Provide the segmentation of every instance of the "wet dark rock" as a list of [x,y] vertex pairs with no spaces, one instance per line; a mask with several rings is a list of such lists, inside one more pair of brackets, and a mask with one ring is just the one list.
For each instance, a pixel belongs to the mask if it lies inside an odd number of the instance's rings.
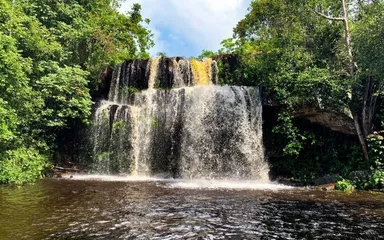
[[341,177],[340,175],[336,174],[328,174],[326,175],[318,178],[314,181],[314,185],[317,186],[332,184],[337,182]]
[[362,182],[366,181],[371,177],[372,173],[372,171],[353,171],[349,174],[348,179],[354,182]]
[[335,183],[331,183],[329,184],[321,185],[317,186],[318,191],[319,190],[326,191],[331,191],[335,190],[336,185]]
[[173,83],[173,60],[170,58],[163,58],[160,60],[159,67],[159,76],[158,74],[159,82],[159,86],[157,87],[167,89],[172,87]]
[[101,79],[98,85],[97,86],[93,86],[95,87],[91,93],[92,99],[95,101],[99,101],[108,97],[110,86],[112,80],[113,70],[114,72],[113,68],[107,66],[101,75]]
[[281,177],[279,177],[273,180],[274,181],[280,184],[289,186],[298,187],[304,187],[308,185],[303,182],[297,180],[289,179]]
[[120,76],[120,81],[125,82],[125,86],[138,89],[144,89],[148,88],[148,81],[146,69],[147,69],[148,59],[143,59],[141,60],[128,60],[122,63],[122,66]]

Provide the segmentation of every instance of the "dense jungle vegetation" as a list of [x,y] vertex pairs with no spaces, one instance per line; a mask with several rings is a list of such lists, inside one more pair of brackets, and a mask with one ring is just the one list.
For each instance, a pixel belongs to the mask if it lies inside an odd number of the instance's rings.
[[90,90],[94,91],[105,69],[110,65],[125,59],[149,57],[147,50],[153,46],[152,35],[146,26],[150,21],[141,17],[141,6],[136,3],[126,15],[118,12],[120,2],[113,0],[68,0],[64,1],[48,0],[0,0],[0,183],[20,184],[33,181],[44,175],[44,171],[51,168],[51,160],[56,147],[56,136],[63,131],[67,131],[72,121],[81,121],[87,124],[91,111],[91,102]]
[[[344,180],[339,183],[340,189],[351,188],[350,184],[360,188],[382,187],[384,182],[384,172],[380,170],[383,159],[383,103],[382,95],[384,76],[384,0],[340,0],[336,1],[322,0],[303,1],[299,0],[252,0],[248,15],[235,26],[233,38],[222,41],[223,48],[217,53],[204,50],[200,58],[217,54],[237,55],[235,70],[223,60],[221,64],[221,81],[228,84],[265,86],[268,94],[272,95],[278,106],[278,119],[276,125],[268,129],[274,138],[265,141],[275,148],[274,154],[269,156],[273,166],[287,176],[309,182],[325,173],[336,173],[348,179],[353,170],[371,171],[369,178],[364,182]],[[302,109],[314,109],[318,112],[328,112],[349,117],[354,127],[354,132],[349,136],[317,127],[308,127],[308,123],[297,117]]]

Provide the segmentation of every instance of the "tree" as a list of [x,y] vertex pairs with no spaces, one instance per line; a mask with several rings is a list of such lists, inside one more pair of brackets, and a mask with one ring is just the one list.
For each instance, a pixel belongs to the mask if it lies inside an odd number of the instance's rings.
[[131,58],[148,57],[147,51],[153,44],[151,32],[145,26],[150,21],[141,17],[141,6],[137,4],[133,5],[132,10],[125,15],[118,12],[118,0],[93,0],[89,1],[77,0],[60,1],[42,0],[17,0],[16,4],[8,0],[0,0],[0,160],[0,183],[13,183],[20,184],[40,177],[44,169],[50,166],[48,160],[55,148],[56,135],[62,131],[68,131],[71,122],[87,122],[91,112],[91,101],[90,92],[95,90],[105,68],[123,60]]
[[344,90],[354,86],[354,82],[346,68],[348,61],[348,55],[345,49],[345,32],[341,21],[334,22],[326,18],[319,18],[313,9],[324,10],[328,13],[340,12],[342,8],[341,2],[329,1],[318,1],[274,0],[270,1],[259,0],[252,1],[249,13],[239,22],[234,30],[234,39],[230,39],[223,42],[224,49],[220,51],[228,51],[239,55],[241,60],[240,67],[234,71],[234,80],[241,79],[241,84],[265,86],[280,104],[282,110],[279,115],[280,126],[275,128],[275,133],[281,133],[287,139],[284,154],[298,157],[305,141],[310,138],[299,131],[292,121],[298,109],[314,109],[318,111],[326,111],[334,114],[345,115],[345,110],[350,108],[349,92]]
[[225,83],[238,83],[248,85],[264,86],[275,98],[281,108],[279,115],[279,126],[275,127],[275,133],[285,135],[285,154],[299,156],[305,143],[312,134],[306,135],[293,123],[297,110],[311,108],[319,112],[326,112],[350,118],[355,127],[356,135],[361,147],[361,160],[350,160],[357,162],[366,169],[376,166],[368,155],[375,150],[367,147],[366,140],[374,130],[380,130],[378,124],[374,125],[377,108],[377,101],[380,96],[383,76],[384,16],[383,0],[374,1],[362,0],[350,1],[342,0],[338,1],[324,0],[303,1],[293,0],[259,0],[252,1],[247,15],[239,22],[234,30],[234,38],[223,41],[223,48],[219,52],[236,54],[240,60],[238,67],[234,70],[228,71],[225,65],[220,69],[230,73],[224,78]]
[[357,20],[352,31],[352,39],[354,46],[355,59],[359,67],[357,73],[357,77],[365,82],[364,87],[364,91],[362,99],[363,105],[362,110],[362,124],[365,136],[367,136],[371,131],[375,113],[376,113],[376,103],[378,98],[381,94],[384,78],[384,72],[383,68],[384,60],[384,26],[384,5],[383,1],[374,1],[371,3],[365,3],[362,0],[359,5],[359,13],[356,17]]
[[217,54],[212,51],[206,50],[202,50],[202,52],[197,58],[197,59],[202,60],[205,58],[211,58],[215,56]]
[[[354,60],[351,43],[350,31],[347,6],[346,0],[341,0],[342,5],[342,9],[343,17],[333,17],[317,11],[314,11],[320,16],[333,21],[339,21],[343,22],[345,35],[345,42],[346,50],[348,58],[348,64],[349,74],[350,78],[355,79],[356,77],[357,66]],[[360,142],[361,147],[363,152],[364,158],[368,161],[369,159],[367,146],[365,138],[368,136],[368,130],[367,128],[369,124],[365,123],[361,124],[359,116],[353,108],[351,112],[355,125],[356,132]],[[363,112],[364,116],[366,112],[366,101],[364,101]],[[351,97],[355,95],[353,93]],[[365,116],[363,119],[367,119]],[[353,99],[351,99],[352,104]]]
[[[379,35],[384,31],[380,27],[384,22],[382,11],[383,9],[383,1],[360,1],[350,3],[358,6],[355,18],[353,23],[356,30],[353,32],[350,31],[350,24],[351,20],[348,16],[348,6],[346,0],[341,0],[342,17],[333,17],[320,12],[316,11],[317,14],[327,19],[334,21],[339,21],[343,22],[345,35],[345,43],[348,61],[349,76],[358,84],[363,81],[363,87],[355,87],[351,96],[352,98],[350,104],[356,130],[362,149],[365,159],[369,161],[368,151],[366,141],[367,136],[371,133],[376,107],[377,98],[379,93],[380,85],[380,79],[383,73],[378,66],[382,57],[382,50],[383,38]],[[356,51],[352,50],[351,34],[354,34],[353,41]],[[378,79],[375,82],[374,78]]]

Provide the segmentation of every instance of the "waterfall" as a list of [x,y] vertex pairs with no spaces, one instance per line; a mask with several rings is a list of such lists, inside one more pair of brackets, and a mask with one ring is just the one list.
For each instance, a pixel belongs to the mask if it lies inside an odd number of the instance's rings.
[[195,82],[193,82],[197,85],[209,85],[213,83],[211,81],[212,77],[212,59],[204,59],[203,63],[194,59],[192,60],[191,61],[192,68],[192,72]]
[[93,171],[100,173],[115,174],[124,173],[136,176],[152,176],[158,174],[189,179],[265,179],[269,168],[264,159],[264,151],[262,141],[262,106],[258,87],[230,86],[218,86],[218,69],[216,61],[209,59],[202,61],[182,59],[156,58],[157,59],[127,61],[117,66],[112,77],[108,99],[99,103],[95,113],[92,132],[94,160]]
[[147,71],[151,72],[150,73],[148,83],[148,89],[153,89],[155,86],[157,77],[158,69],[159,62],[160,58],[155,58],[148,61],[148,64],[151,64],[147,67]]

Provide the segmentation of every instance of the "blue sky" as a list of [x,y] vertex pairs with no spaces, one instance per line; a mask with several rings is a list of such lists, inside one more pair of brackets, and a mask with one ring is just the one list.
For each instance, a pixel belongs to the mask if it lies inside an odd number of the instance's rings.
[[126,12],[135,3],[141,4],[142,8],[142,15],[151,20],[149,27],[155,35],[154,38],[156,45],[150,52],[153,57],[159,52],[164,52],[169,56],[183,56],[188,57],[200,55],[203,49],[217,51],[220,47],[220,42],[224,39],[232,36],[232,32],[238,21],[244,17],[251,0],[126,0],[122,5],[121,11]]

